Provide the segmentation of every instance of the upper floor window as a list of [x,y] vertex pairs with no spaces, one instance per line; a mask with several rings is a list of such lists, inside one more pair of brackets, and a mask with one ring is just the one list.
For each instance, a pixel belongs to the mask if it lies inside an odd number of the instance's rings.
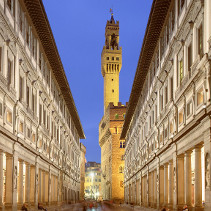
[[204,97],[203,88],[202,86],[197,92],[197,106],[201,105],[204,101]]
[[24,82],[23,77],[20,76],[19,83],[19,99],[22,100],[23,100],[23,96],[24,86]]
[[181,83],[184,77],[184,71],[183,64],[183,60],[182,58],[179,62],[179,82]]
[[120,148],[125,148],[125,141],[120,141]]
[[185,1],[186,0],[178,0],[178,14],[179,16],[183,8]]
[[191,77],[191,73],[192,59],[193,61],[192,54],[192,43],[190,43],[190,45],[188,47],[188,69],[189,77]]
[[12,124],[12,111],[8,109],[7,110],[6,115],[6,119],[8,123]]
[[198,29],[198,53],[202,59],[203,53],[203,28],[202,23]]
[[12,82],[12,62],[9,58],[8,60],[8,70],[7,74],[8,84],[11,84]]
[[15,15],[15,0],[7,0],[7,5],[12,14]]
[[184,114],[183,109],[179,111],[179,125],[181,125],[183,123],[184,119]]
[[0,73],[2,70],[2,47],[0,47]]

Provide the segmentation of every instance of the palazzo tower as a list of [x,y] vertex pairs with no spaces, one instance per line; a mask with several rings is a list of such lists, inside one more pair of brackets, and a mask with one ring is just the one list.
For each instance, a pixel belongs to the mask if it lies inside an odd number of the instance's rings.
[[118,104],[119,100],[119,73],[121,69],[122,63],[122,49],[119,45],[119,21],[115,21],[112,13],[110,21],[108,20],[106,25],[105,32],[105,44],[102,51],[101,58],[101,70],[104,80],[104,112],[110,102],[113,102],[115,106]]

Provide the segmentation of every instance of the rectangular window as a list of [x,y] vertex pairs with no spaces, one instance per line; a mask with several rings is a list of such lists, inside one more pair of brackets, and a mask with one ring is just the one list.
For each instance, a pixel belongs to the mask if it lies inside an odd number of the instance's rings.
[[7,0],[7,5],[12,14],[15,15],[15,1],[13,0]]
[[9,58],[8,60],[8,70],[7,74],[8,84],[10,85],[12,81],[12,62]]
[[41,71],[42,63],[42,55],[40,50],[39,55],[39,67]]
[[188,67],[189,79],[191,77],[191,73],[192,59],[192,42],[188,47]]
[[23,22],[24,18],[24,14],[20,5],[19,6],[19,28],[22,34],[24,30],[24,20]]
[[168,128],[166,127],[164,131],[164,138],[166,139],[168,135]]
[[116,57],[116,60],[119,61],[119,57]]
[[24,78],[20,77],[19,84],[19,97],[21,101],[23,98],[23,86],[24,88],[23,83],[23,79]]
[[30,93],[28,92],[30,92],[29,87],[27,84],[26,89],[26,102],[28,107],[29,105],[29,97]]
[[168,86],[166,86],[165,89],[165,101],[167,105],[168,102]]
[[33,132],[32,137],[32,142],[35,142],[35,134]]
[[33,92],[32,93],[32,111],[35,112],[35,96]]
[[3,105],[1,101],[0,103],[0,116],[4,115],[3,114]]
[[173,134],[174,128],[173,119],[170,123],[170,133]]
[[203,88],[201,87],[197,92],[197,106],[201,105],[202,103],[203,105],[204,99]]
[[171,89],[170,92],[171,90],[170,95],[170,99],[173,99],[173,77],[171,77],[170,80],[170,85]]
[[198,53],[202,59],[203,55],[203,30],[202,23],[198,30]]
[[39,110],[39,122],[41,125],[42,119],[42,105],[40,103]]
[[30,128],[27,127],[27,138],[31,139],[30,138],[31,136],[31,132]]
[[189,117],[192,113],[192,101],[189,101],[187,104],[187,117]]
[[182,109],[179,113],[179,125],[181,125],[183,123],[184,119],[183,111]]
[[23,129],[24,131],[23,127],[24,128],[23,122],[20,121],[19,126],[19,132],[23,134]]
[[164,110],[163,109],[163,94],[161,90],[160,97],[160,111]]
[[27,21],[26,22],[26,42],[29,47],[30,45],[30,27]]
[[182,81],[184,76],[183,62],[183,60],[182,58],[179,62],[179,79],[180,85]]
[[7,119],[6,117],[8,123],[12,124],[12,113],[8,108],[7,110],[6,115]]

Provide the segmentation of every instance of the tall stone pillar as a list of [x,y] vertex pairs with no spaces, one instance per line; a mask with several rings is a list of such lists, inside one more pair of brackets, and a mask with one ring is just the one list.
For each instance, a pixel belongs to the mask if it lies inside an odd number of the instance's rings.
[[3,151],[0,151],[0,207],[4,206],[3,205],[3,187],[4,189],[3,182],[4,182],[3,179]]
[[171,205],[173,204],[173,166],[172,162],[169,162],[168,165],[168,204]]
[[5,197],[6,195],[5,200],[5,205],[8,206],[12,206],[12,202],[13,190],[13,183],[12,185],[13,180],[12,175],[13,177],[13,159],[12,155],[6,154],[6,185],[5,190],[6,192]]
[[38,204],[38,197],[39,193],[38,195],[39,189],[39,165],[36,161],[35,166],[35,190],[34,203],[36,208]]
[[210,0],[206,0],[204,1],[205,3],[205,7],[204,5],[205,10],[204,15],[204,22],[205,38],[205,48],[204,48],[207,53],[209,49],[209,43],[207,42],[210,38],[211,40],[211,26],[210,28],[211,22],[211,12],[210,14],[211,8],[211,2]]
[[29,163],[25,163],[26,168],[25,173],[25,202],[30,203],[30,165]]
[[184,157],[183,155],[179,155],[177,158],[178,167],[177,171],[178,177],[178,184],[177,182],[178,190],[178,205],[179,207],[183,207],[184,203]]
[[176,145],[174,146],[173,161],[173,210],[177,210],[177,194],[178,190],[177,185],[178,181],[177,172],[177,156],[176,149]]
[[35,203],[35,191],[36,177],[35,170],[36,172],[35,166],[31,166],[30,169],[30,203],[34,205]]
[[38,193],[39,197],[38,201],[41,202],[42,202],[42,179],[43,181],[42,175],[42,171],[43,170],[39,169],[39,195]]
[[160,205],[163,206],[164,202],[164,166],[161,166],[159,170],[160,172],[160,182],[159,180],[160,186]]
[[157,190],[157,194],[156,192],[157,196],[157,209],[161,208],[160,207],[160,170],[159,161],[159,157],[157,160],[157,165],[156,176],[156,180],[157,186],[156,184]]
[[23,162],[21,159],[19,162],[19,170],[18,185],[18,202],[21,206],[23,203],[23,191],[24,193],[23,188]]
[[147,208],[149,205],[149,172],[147,169],[146,182],[146,189],[147,199],[146,197],[147,203]]
[[204,145],[205,167],[205,206],[204,211],[208,211],[211,210],[211,178],[210,174],[211,176],[211,135],[210,130],[205,133],[204,134]]
[[48,189],[48,204],[50,205],[52,201],[52,196],[51,198],[52,190],[52,175],[50,169],[49,172],[49,176]]
[[17,176],[18,162],[18,158],[16,154],[16,152],[14,152],[13,156],[8,154],[6,156],[6,190],[5,205],[6,209],[8,209],[17,210]]
[[153,186],[154,190],[154,200],[153,203],[154,201],[153,206],[155,209],[157,206],[157,172],[158,171],[154,170],[154,175],[153,173],[154,180],[153,178],[154,182]]
[[44,204],[45,200],[45,187],[46,189],[45,184],[45,171],[42,171],[42,182],[41,186],[42,192],[42,201]]
[[44,189],[45,187],[45,202],[48,202],[48,197],[49,193],[48,195],[49,191],[48,193],[49,189],[49,173],[47,172],[45,172],[45,182],[44,187],[45,185]]
[[191,200],[192,184],[191,180],[192,176],[191,165],[191,151],[186,151],[184,155],[184,181],[185,185],[184,183],[185,193],[185,203],[187,206],[191,206]]
[[194,173],[195,177],[194,192],[194,199],[195,207],[201,207],[202,205],[202,181],[201,164],[201,149],[200,147],[196,147],[194,150],[195,154],[195,168]]
[[166,205],[168,202],[168,164],[165,164],[164,167],[164,204]]

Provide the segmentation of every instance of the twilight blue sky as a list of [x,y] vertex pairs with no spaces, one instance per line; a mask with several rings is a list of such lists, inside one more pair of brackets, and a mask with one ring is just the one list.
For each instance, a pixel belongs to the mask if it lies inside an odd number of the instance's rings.
[[63,0],[43,0],[46,11],[56,42],[70,86],[75,102],[86,137],[86,140],[82,140],[87,149],[86,157],[87,161],[92,161],[101,162],[101,157],[100,148],[98,142],[98,126],[103,114],[103,78],[101,74],[101,52],[105,41],[104,37],[106,22],[110,17],[109,9],[112,7],[114,11],[114,19],[120,21],[120,46],[122,46],[123,56],[123,66],[120,73],[120,100],[123,104],[129,100],[129,98],[136,69],[138,60],[145,31],[151,7],[152,0]]

